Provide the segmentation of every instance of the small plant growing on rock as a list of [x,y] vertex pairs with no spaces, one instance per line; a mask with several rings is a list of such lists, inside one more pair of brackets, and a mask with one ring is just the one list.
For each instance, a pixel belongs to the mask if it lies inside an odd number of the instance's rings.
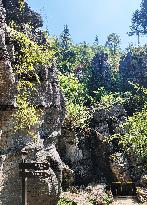
[[110,205],[112,202],[112,198],[108,195],[110,194],[105,193],[105,195],[104,200],[106,205]]
[[77,203],[75,203],[75,202],[65,198],[61,198],[58,203],[58,205],[77,205]]

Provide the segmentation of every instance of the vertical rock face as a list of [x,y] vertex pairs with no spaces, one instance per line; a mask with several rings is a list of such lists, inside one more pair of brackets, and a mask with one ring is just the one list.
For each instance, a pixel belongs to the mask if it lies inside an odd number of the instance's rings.
[[[122,175],[129,180],[128,165],[126,168],[126,163],[123,164],[124,166],[122,167],[122,157],[118,158],[118,164],[112,161],[113,156],[118,155],[119,149],[118,142],[114,141],[113,143],[109,144],[103,141],[108,138],[113,134],[118,132],[120,130],[117,130],[119,124],[125,120],[126,113],[122,105],[116,104],[106,109],[104,108],[99,108],[94,114],[90,124],[91,129],[71,129],[70,126],[66,125],[62,128],[62,133],[61,137],[59,141],[59,147],[58,149],[61,157],[69,167],[73,170],[75,175],[75,179],[74,183],[77,185],[87,185],[91,182],[95,182],[99,183],[106,182],[110,183],[113,181],[117,181]],[[124,158],[124,162],[127,162],[126,158]],[[115,171],[118,170],[118,173]]]
[[92,70],[93,68],[92,73],[92,85],[91,85],[94,90],[98,89],[97,88],[102,86],[106,88],[107,89],[109,89],[111,85],[111,72],[110,67],[108,63],[108,58],[107,54],[106,54],[102,52],[97,54],[96,54],[92,61]]
[[111,161],[110,165],[111,163],[111,168],[113,173],[116,178],[116,180],[120,182],[125,182],[123,183],[130,181],[131,181],[131,179],[129,173],[129,165],[127,160],[122,153],[118,152],[116,153],[115,153],[110,156]]
[[[82,185],[80,184],[86,185],[92,181],[94,179],[93,174],[93,166],[92,155],[93,149],[91,141],[92,140],[92,136],[86,135],[86,132],[82,132],[82,130],[77,131],[73,129],[69,129],[68,130],[66,126],[62,129],[62,134],[60,138],[59,139],[58,145],[59,149],[58,149],[61,156],[61,157],[64,161],[74,172],[74,178],[73,183],[77,185]],[[63,183],[63,187],[67,185],[66,182],[67,178]]]
[[122,76],[123,80],[123,86],[126,87],[130,86],[128,82],[129,81],[134,82],[132,83],[137,83],[145,87],[147,86],[147,56],[146,54],[142,52],[138,49],[136,53],[130,52],[128,53],[120,63],[120,72]]
[[[94,114],[91,123],[90,122],[91,129],[84,130],[80,129],[71,129],[66,125],[62,129],[61,141],[59,139],[59,150],[61,157],[69,166],[73,170],[75,174],[75,179],[74,183],[79,185],[83,184],[86,185],[91,182],[103,183],[108,182],[106,183],[110,183],[113,181],[119,181],[121,177],[125,176],[124,180],[130,180],[129,175],[128,166],[126,158],[119,153],[119,148],[117,140],[110,144],[104,142],[104,139],[109,138],[113,134],[119,132],[118,125],[125,120],[126,113],[122,105],[116,104],[106,109],[104,108],[99,108]],[[114,160],[113,156],[118,156],[116,161]]]
[[15,96],[14,95],[14,88],[15,80],[14,75],[12,71],[11,63],[9,57],[7,47],[8,46],[6,40],[7,35],[5,17],[5,11],[2,5],[2,1],[0,1],[0,105],[12,105],[14,101]]
[[[9,36],[7,32],[7,26],[5,18],[5,10],[1,0],[0,1],[0,155],[0,205],[21,205],[21,179],[19,176],[19,164],[21,161],[21,157],[20,153],[23,148],[27,150],[28,154],[26,160],[28,162],[32,162],[36,161],[41,162],[50,162],[50,167],[46,171],[49,175],[49,177],[45,179],[40,178],[32,179],[28,179],[28,203],[31,205],[53,205],[57,204],[58,197],[60,193],[61,185],[63,164],[56,149],[56,143],[58,135],[60,135],[62,122],[64,117],[64,101],[58,85],[58,81],[56,77],[56,69],[54,65],[50,66],[45,66],[44,70],[45,72],[41,84],[36,86],[36,91],[31,95],[30,99],[38,108],[38,113],[40,117],[36,130],[38,130],[38,138],[36,143],[31,137],[20,132],[14,135],[10,132],[13,121],[13,115],[17,111],[17,106],[15,106],[15,99],[17,96],[17,81],[11,65],[11,61],[13,50],[13,45],[10,45]],[[15,15],[11,9],[10,3],[14,5],[18,1],[2,1],[6,7],[7,13]],[[28,8],[27,12],[31,14],[31,10]],[[10,7],[10,13],[8,12]],[[25,17],[23,16],[25,21]]]
[[6,23],[8,24],[13,21],[17,24],[19,25],[21,24],[23,29],[23,25],[26,24],[32,25],[34,29],[35,28],[41,27],[43,26],[43,22],[41,16],[37,13],[31,10],[27,3],[25,1],[22,6],[23,8],[24,9],[20,9],[20,1],[16,0],[2,0],[3,5],[6,11]]
[[96,162],[98,166],[100,175],[102,177],[106,177],[107,181],[111,182],[113,180],[117,180],[117,178],[116,174],[113,170],[111,164],[111,154],[117,153],[119,150],[118,142],[114,140],[113,143],[109,143],[109,144],[104,142],[104,139],[109,138],[111,135],[119,132],[118,128],[119,124],[123,122],[125,119],[126,113],[122,105],[120,104],[116,104],[106,109],[104,108],[100,108],[94,113],[93,122],[93,127],[97,134],[97,139],[95,142],[95,146],[97,147],[95,150]]

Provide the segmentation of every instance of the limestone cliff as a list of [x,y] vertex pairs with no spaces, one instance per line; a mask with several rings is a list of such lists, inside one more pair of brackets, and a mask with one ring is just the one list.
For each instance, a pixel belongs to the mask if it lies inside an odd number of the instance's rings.
[[147,78],[146,74],[147,66],[147,57],[145,52],[143,52],[140,48],[136,48],[136,50],[134,49],[135,50],[131,52],[131,51],[129,52],[125,55],[120,63],[120,73],[122,77],[122,84],[124,88],[124,89],[128,89],[130,86],[129,81],[133,83],[137,83],[142,86],[145,87],[147,86]]
[[[56,68],[54,63],[50,66],[41,67],[45,74],[40,84],[36,84],[35,90],[29,102],[33,101],[37,107],[37,111],[40,117],[38,123],[34,128],[38,134],[38,138],[36,143],[30,136],[26,136],[23,132],[18,132],[14,135],[11,131],[13,120],[13,116],[17,110],[16,97],[17,99],[17,85],[18,79],[13,70],[13,53],[15,53],[15,48],[10,39],[10,35],[8,31],[8,25],[5,23],[10,23],[10,20],[14,20],[17,23],[28,23],[37,18],[34,18],[35,12],[32,12],[25,2],[25,13],[20,12],[17,7],[18,1],[4,1],[0,0],[0,150],[1,154],[0,159],[0,204],[5,205],[21,205],[21,179],[19,176],[19,164],[21,161],[21,157],[20,153],[23,148],[28,151],[27,162],[39,161],[40,162],[50,162],[50,168],[46,171],[49,173],[50,177],[46,179],[36,178],[38,179],[28,179],[28,203],[31,205],[49,205],[53,205],[57,204],[59,194],[61,189],[62,171],[64,166],[56,149],[56,144],[57,138],[61,131],[61,127],[64,117],[64,100],[60,91],[56,74]],[[37,20],[33,23],[37,27],[41,26],[41,21]]]

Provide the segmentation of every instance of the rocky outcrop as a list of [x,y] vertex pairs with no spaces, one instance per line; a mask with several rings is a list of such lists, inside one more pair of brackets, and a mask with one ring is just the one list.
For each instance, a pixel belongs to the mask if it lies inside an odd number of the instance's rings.
[[8,54],[8,48],[9,46],[6,41],[7,37],[7,30],[5,19],[5,11],[2,5],[2,3],[0,0],[0,105],[3,105],[3,107],[9,105],[10,107],[13,103],[14,105],[15,97],[15,91],[14,93],[15,87],[15,79],[14,75],[12,71],[12,65],[11,67],[10,57]]
[[110,164],[113,175],[116,177],[116,181],[123,183],[128,182],[132,181],[131,180],[129,170],[129,164],[126,158],[125,158],[123,153],[118,152],[116,153],[115,153],[111,155],[110,156]]
[[129,83],[127,82],[129,81],[133,83],[137,83],[142,86],[146,87],[147,85],[147,78],[146,74],[147,70],[147,56],[145,52],[143,54],[143,51],[139,48],[135,48],[137,49],[133,51],[135,52],[128,52],[126,56],[124,57],[120,63],[120,73],[122,77],[122,81],[123,89],[129,88],[129,87],[131,88]]
[[138,200],[143,203],[147,203],[147,175],[143,175],[139,181],[137,187],[137,192],[136,190]]
[[118,128],[119,124],[123,122],[125,119],[126,113],[122,105],[120,104],[115,104],[107,108],[102,107],[98,108],[96,112],[94,114],[92,121],[92,125],[91,125],[94,129],[96,133],[97,137],[97,139],[94,144],[96,145],[95,154],[96,158],[99,169],[99,173],[103,173],[102,178],[105,176],[108,182],[112,182],[113,180],[117,180],[117,176],[115,175],[118,173],[113,172],[113,170],[111,164],[111,155],[116,153],[121,150],[120,149],[119,145],[117,140],[113,140],[112,143],[108,143],[104,141],[109,138],[112,134],[118,133],[120,131]]
[[[6,22],[9,26],[9,23],[14,22],[15,22],[17,26],[19,26],[22,30],[26,24],[28,24],[32,26],[34,30],[35,29],[43,26],[43,22],[41,16],[36,12],[35,12],[32,10],[31,9],[25,1],[11,0],[2,0],[3,5],[6,11]],[[22,6],[21,4],[22,1]]]
[[[92,147],[91,139],[89,133],[87,133],[81,130],[82,129],[77,130],[64,126],[66,127],[62,127],[62,132],[58,142],[58,149],[61,157],[68,166],[72,169],[74,173],[73,178],[71,182],[71,184],[77,185],[81,185],[82,184],[86,185],[91,182],[94,179],[93,174],[94,176],[93,167],[94,167],[92,159],[92,154],[94,147]],[[67,188],[69,184],[69,183],[66,178],[63,182],[63,188]]]
[[[18,1],[4,1],[0,0],[0,74],[0,150],[1,154],[0,159],[0,204],[5,205],[21,205],[21,179],[19,176],[19,164],[21,161],[21,150],[24,149],[28,151],[26,162],[47,162],[51,165],[46,171],[49,175],[49,177],[45,179],[40,178],[28,179],[28,203],[31,205],[56,205],[61,190],[62,174],[62,170],[66,168],[59,155],[56,149],[56,143],[61,131],[61,127],[64,117],[65,108],[64,104],[64,100],[59,88],[56,76],[56,69],[55,65],[42,67],[36,67],[36,70],[41,69],[45,74],[40,84],[34,82],[35,90],[30,97],[29,102],[34,104],[37,108],[37,112],[39,116],[38,122],[32,129],[38,136],[36,140],[20,131],[14,134],[12,131],[13,117],[17,110],[16,98],[17,96],[17,79],[13,71],[11,61],[14,47],[10,42],[9,34],[7,31],[7,25],[5,20],[5,16],[8,23],[12,16],[20,18],[15,21],[19,20],[23,22],[27,21],[27,16],[31,11],[27,6],[28,11],[23,16],[23,20],[20,15],[15,15],[17,11],[17,5]],[[28,19],[35,19],[33,16]],[[40,26],[39,22],[36,26]],[[6,9],[6,14],[5,12],[4,5]]]
[[92,67],[92,71],[90,85],[89,84],[90,89],[94,90],[98,90],[96,89],[100,87],[105,87],[105,89],[110,89],[111,85],[111,70],[110,66],[108,62],[108,55],[106,53],[102,52],[98,53],[97,53],[92,60],[91,65]]
[[[120,152],[117,140],[110,144],[103,140],[109,138],[113,134],[119,132],[118,125],[125,120],[126,113],[122,105],[118,104],[113,105],[106,109],[101,107],[97,109],[93,115],[93,117],[90,123],[90,127],[84,129],[76,128],[72,128],[66,124],[62,128],[62,132],[58,142],[58,149],[61,157],[65,162],[74,172],[75,176],[73,185],[82,185],[82,184],[86,185],[91,182],[95,182],[96,181],[100,183],[110,183],[113,181],[119,181],[118,174],[122,173],[122,161],[117,160],[120,162],[118,164],[113,162],[112,161],[111,155],[117,155],[118,150]],[[124,172],[127,176],[126,180],[130,179],[128,172],[128,164],[123,164]],[[125,157],[122,158],[125,162],[127,161]],[[115,172],[116,168],[120,172],[119,173]]]

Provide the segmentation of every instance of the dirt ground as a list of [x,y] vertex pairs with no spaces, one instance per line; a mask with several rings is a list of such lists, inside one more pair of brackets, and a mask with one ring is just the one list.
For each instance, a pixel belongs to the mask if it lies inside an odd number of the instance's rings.
[[[114,198],[114,200],[113,205],[142,205],[139,203],[138,203],[136,199],[132,197],[122,198],[118,197],[120,198]],[[143,205],[147,205],[147,203],[143,203],[145,204],[142,204]]]

